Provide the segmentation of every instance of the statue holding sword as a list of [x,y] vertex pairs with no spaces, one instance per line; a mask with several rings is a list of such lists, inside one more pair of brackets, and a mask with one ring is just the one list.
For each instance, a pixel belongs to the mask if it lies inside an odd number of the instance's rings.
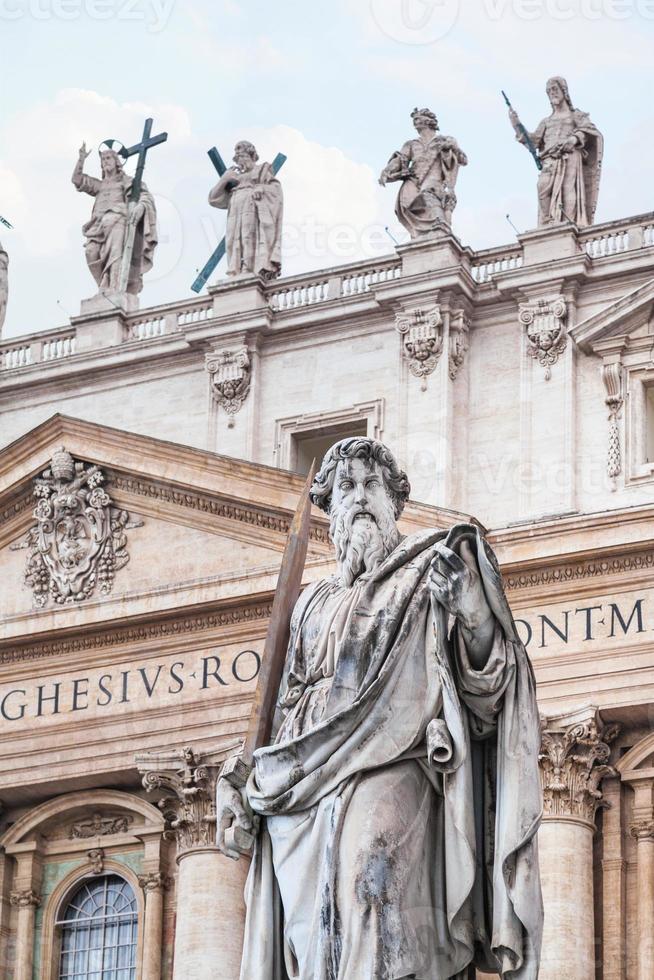
[[[330,447],[314,480],[307,483],[282,564],[247,735],[241,753],[226,762],[216,789],[217,846],[233,859],[253,848],[246,893],[247,913],[240,980],[470,980],[478,969],[519,980],[537,980],[543,919],[535,838],[542,808],[538,764],[540,730],[532,670],[507,605],[495,556],[477,527],[469,524],[402,535],[396,525],[410,491],[408,479],[387,447],[373,439],[352,436]],[[336,551],[336,574],[309,585],[297,600],[309,530],[308,497],[330,517],[330,535]]]
[[509,117],[518,140],[529,150],[540,172],[538,180],[538,227],[569,221],[581,227],[593,224],[597,202],[603,151],[603,137],[588,115],[573,106],[566,80],[559,76],[548,79],[546,90],[552,110],[549,116],[542,120],[534,132],[530,133],[521,122],[505,93],[502,94],[509,108]]

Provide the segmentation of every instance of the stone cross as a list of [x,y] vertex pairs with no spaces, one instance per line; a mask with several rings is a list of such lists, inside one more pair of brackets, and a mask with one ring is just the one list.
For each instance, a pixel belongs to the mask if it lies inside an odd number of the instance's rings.
[[[192,291],[200,293],[206,284],[209,278],[226,253],[226,239],[224,236],[196,278],[191,287]],[[223,176],[227,169],[222,157],[216,147],[212,147],[207,153],[219,177]],[[271,165],[272,172],[276,175],[288,158],[281,152],[276,155]]]
[[[140,198],[143,173],[148,150],[168,139],[167,131],[152,137],[151,133],[154,119],[148,118],[145,122],[141,142],[119,151],[121,156],[126,159],[133,155],[138,154],[138,160],[135,174],[130,191],[129,202],[130,211],[134,209],[138,203]],[[126,292],[133,252],[136,229],[136,222],[129,222],[121,266],[120,283],[120,292]]]

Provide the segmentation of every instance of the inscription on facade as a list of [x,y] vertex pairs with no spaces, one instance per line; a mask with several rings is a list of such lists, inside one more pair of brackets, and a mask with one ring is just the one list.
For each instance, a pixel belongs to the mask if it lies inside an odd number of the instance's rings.
[[153,658],[127,665],[112,666],[17,682],[0,686],[0,728],[32,721],[53,721],[90,716],[101,717],[108,712],[139,711],[154,707],[176,706],[181,702],[191,702],[220,692],[227,695],[252,688],[260,667],[260,654],[255,648],[221,649]]
[[532,611],[513,611],[519,635],[531,652],[542,650],[549,652],[561,650],[570,651],[578,649],[582,651],[595,644],[611,648],[641,640],[651,643],[651,635],[654,631],[654,590],[644,590],[637,593],[628,593],[620,596],[592,597],[585,600],[573,600],[567,604],[545,605]]

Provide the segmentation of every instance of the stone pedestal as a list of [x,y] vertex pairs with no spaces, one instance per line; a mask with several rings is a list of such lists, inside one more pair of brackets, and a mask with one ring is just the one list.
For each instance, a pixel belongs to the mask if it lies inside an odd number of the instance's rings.
[[539,835],[540,864],[545,916],[540,980],[595,980],[596,951],[594,921],[593,866],[593,840],[596,811],[601,802],[600,784],[603,777],[615,772],[607,763],[610,752],[609,743],[617,733],[617,728],[604,726],[597,709],[588,708],[571,715],[545,718],[540,759],[544,798],[544,819]]
[[166,795],[158,802],[178,845],[177,861],[179,870],[177,882],[173,980],[213,980],[217,975],[223,980],[239,979],[245,915],[244,888],[249,862],[245,857],[235,861],[223,856],[215,845],[216,826],[215,791],[222,760],[209,754],[198,758],[189,748],[181,752],[166,754],[152,754],[139,760],[145,788],[150,792],[163,791]]

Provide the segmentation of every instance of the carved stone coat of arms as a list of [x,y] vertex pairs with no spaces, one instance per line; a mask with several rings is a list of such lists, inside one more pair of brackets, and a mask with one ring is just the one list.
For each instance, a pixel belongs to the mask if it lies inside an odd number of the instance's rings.
[[33,513],[36,523],[18,546],[30,548],[24,580],[33,591],[36,606],[46,606],[49,596],[58,604],[78,602],[90,596],[98,586],[103,595],[111,590],[116,572],[129,561],[125,530],[131,526],[128,513],[114,506],[111,498],[102,485],[105,479],[100,467],[78,462],[62,447],[53,456],[50,466],[34,482],[35,507]]

